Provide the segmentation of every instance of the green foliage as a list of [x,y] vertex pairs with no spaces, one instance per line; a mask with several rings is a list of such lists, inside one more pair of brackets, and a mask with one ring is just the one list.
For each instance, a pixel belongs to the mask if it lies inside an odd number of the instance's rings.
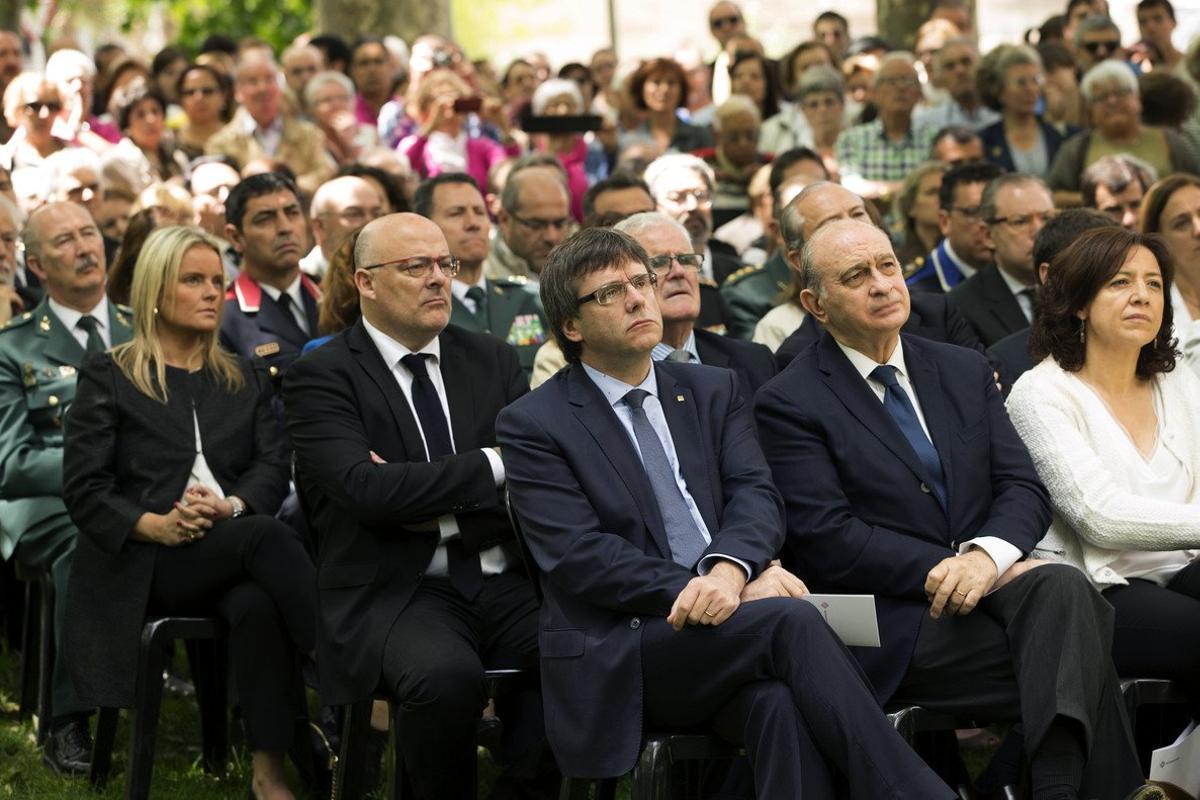
[[162,7],[175,30],[174,43],[195,55],[206,36],[222,33],[238,40],[248,36],[258,37],[269,43],[278,54],[291,43],[294,38],[313,26],[312,3],[307,0],[191,0],[125,0],[127,9],[121,27],[127,31],[145,18],[147,10],[154,6]]

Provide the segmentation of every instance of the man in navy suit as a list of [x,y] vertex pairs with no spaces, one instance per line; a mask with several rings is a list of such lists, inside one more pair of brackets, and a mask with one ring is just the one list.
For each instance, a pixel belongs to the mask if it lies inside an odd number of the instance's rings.
[[705,725],[746,746],[759,798],[833,798],[834,769],[855,798],[948,798],[954,795],[916,758],[882,716],[861,673],[812,605],[799,600],[805,586],[772,561],[783,541],[781,509],[734,373],[703,366],[651,361],[651,352],[663,336],[654,275],[644,248],[622,232],[590,228],[555,248],[541,277],[547,319],[570,365],[499,414],[497,428],[511,499],[544,589],[539,638],[547,733],[564,774],[600,777],[620,775],[635,765],[645,730]]
[[276,173],[266,173],[246,178],[232,189],[226,201],[226,235],[241,255],[241,272],[228,290],[221,328],[221,342],[228,349],[246,357],[261,357],[268,363],[272,377],[278,379],[300,352],[306,342],[317,337],[319,288],[300,269],[300,261],[307,243],[307,225],[296,187],[289,179]]
[[761,390],[756,399],[757,422],[767,459],[784,497],[788,532],[783,562],[824,591],[875,593],[883,647],[856,651],[881,700],[1020,722],[1035,798],[1118,798],[1142,783],[1110,658],[1112,611],[1078,570],[1022,560],[1044,533],[1051,516],[1047,494],[1005,412],[988,361],[977,352],[900,333],[910,310],[902,269],[884,232],[858,221],[839,221],[820,229],[806,244],[801,260],[802,304],[826,329],[820,340]]
[[658,281],[658,299],[663,325],[663,339],[652,351],[652,359],[704,364],[732,369],[737,373],[744,398],[749,401],[760,386],[776,374],[775,360],[770,350],[763,345],[726,336],[696,327],[701,308],[700,275],[703,253],[695,253],[683,224],[659,212],[646,212],[633,215],[615,225],[613,229],[629,234],[646,250]]

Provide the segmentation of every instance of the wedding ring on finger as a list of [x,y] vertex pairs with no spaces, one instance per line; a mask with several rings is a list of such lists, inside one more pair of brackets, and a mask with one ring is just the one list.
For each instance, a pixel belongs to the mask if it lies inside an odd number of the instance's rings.
[[965,593],[959,590],[955,590],[953,594],[958,595],[963,597],[967,597],[967,593]]

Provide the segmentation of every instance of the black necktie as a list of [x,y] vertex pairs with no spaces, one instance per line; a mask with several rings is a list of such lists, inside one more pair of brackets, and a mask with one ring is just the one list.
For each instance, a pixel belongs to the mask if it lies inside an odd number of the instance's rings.
[[78,320],[76,327],[86,331],[87,335],[85,347],[85,353],[89,355],[95,353],[102,352],[107,349],[103,340],[99,332],[99,321],[94,317],[90,315],[85,315]]
[[276,302],[285,317],[299,328],[303,332],[307,334],[305,327],[299,320],[293,310],[294,302],[289,294],[286,292],[281,292]]
[[466,290],[466,297],[473,301],[475,306],[474,315],[478,321],[487,327],[486,301],[487,301],[486,291],[481,286],[472,286]]
[[[402,357],[401,362],[413,374],[412,402],[425,438],[428,459],[432,461],[454,453],[448,424],[440,399],[428,373],[426,361],[430,354],[420,353],[411,353]],[[451,584],[469,601],[474,600],[482,587],[482,575],[478,555],[465,553],[461,537],[446,541],[447,559],[447,568]]]

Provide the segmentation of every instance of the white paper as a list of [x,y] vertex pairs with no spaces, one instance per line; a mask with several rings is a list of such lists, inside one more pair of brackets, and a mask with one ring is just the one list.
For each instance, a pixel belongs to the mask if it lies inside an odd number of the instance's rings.
[[1195,723],[1190,723],[1173,744],[1153,751],[1151,761],[1150,779],[1170,783],[1194,796],[1200,793],[1200,737],[1197,732]]
[[847,646],[879,647],[880,643],[874,595],[807,594],[802,598],[817,607],[828,624],[843,642]]

